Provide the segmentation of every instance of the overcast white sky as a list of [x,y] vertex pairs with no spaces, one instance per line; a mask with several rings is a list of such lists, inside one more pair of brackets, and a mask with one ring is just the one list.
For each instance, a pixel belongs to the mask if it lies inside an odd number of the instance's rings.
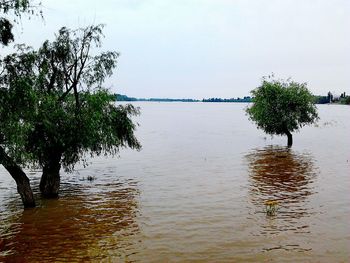
[[22,19],[22,27],[16,27],[16,42],[26,42],[36,47],[46,39],[53,39],[55,33],[62,26],[73,28],[99,23],[106,23],[103,49],[121,52],[118,66],[113,77],[106,82],[106,86],[111,87],[114,92],[136,97],[154,97],[193,98],[222,97],[226,98],[249,95],[249,91],[259,85],[262,76],[275,72],[276,76],[284,78],[291,77],[298,82],[307,82],[310,90],[315,94],[326,94],[329,90],[339,94],[344,91],[350,94],[350,0],[179,0],[42,0],[45,22],[37,18],[29,20]]

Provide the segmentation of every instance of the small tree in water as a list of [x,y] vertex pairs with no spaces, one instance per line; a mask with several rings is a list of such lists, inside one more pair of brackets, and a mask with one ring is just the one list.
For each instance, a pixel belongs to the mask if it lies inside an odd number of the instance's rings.
[[288,139],[288,147],[291,147],[293,143],[292,132],[297,131],[305,125],[314,123],[318,118],[317,109],[314,104],[314,100],[312,95],[307,88],[305,83],[299,83],[292,81],[289,79],[286,81],[273,79],[273,76],[263,77],[261,86],[252,91],[251,93],[253,97],[253,105],[246,110],[251,120],[256,123],[259,128],[272,135],[287,135]]
[[[98,54],[91,55],[92,48],[101,46],[102,26],[98,25],[72,31],[66,28],[60,30],[54,42],[46,41],[38,51],[24,46],[18,46],[18,52],[7,56],[0,61],[0,123],[0,161],[17,182],[21,182],[25,175],[20,169],[16,170],[11,168],[23,166],[38,167],[42,169],[40,188],[42,195],[46,197],[56,197],[59,192],[61,167],[68,171],[72,171],[76,163],[85,159],[86,155],[93,156],[103,154],[112,156],[118,153],[120,147],[141,148],[140,144],[134,135],[135,125],[130,117],[139,114],[139,110],[131,105],[116,106],[114,102],[115,98],[110,92],[102,87],[104,80],[111,75],[116,65],[118,53],[114,52],[105,52]],[[31,190],[26,187],[22,190],[18,188],[25,206],[34,206],[29,199]]]

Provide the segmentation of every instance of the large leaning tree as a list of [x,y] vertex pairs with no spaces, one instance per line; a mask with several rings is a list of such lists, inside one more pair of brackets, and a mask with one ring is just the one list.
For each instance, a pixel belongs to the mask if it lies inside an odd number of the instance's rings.
[[313,96],[307,88],[306,83],[298,83],[291,80],[276,80],[273,76],[263,77],[262,83],[258,88],[254,89],[251,93],[253,97],[253,102],[252,106],[247,108],[246,111],[252,121],[256,123],[257,126],[268,134],[275,135],[286,135],[288,138],[288,147],[291,147],[293,143],[292,132],[297,131],[303,126],[314,123],[318,118],[317,109],[315,105]]
[[139,114],[139,110],[131,105],[117,106],[114,101],[114,96],[106,89],[102,87],[104,80],[111,75],[117,61],[118,53],[114,52],[97,52],[101,45],[102,31],[103,25],[98,25],[76,30],[61,29],[53,42],[47,41],[37,50],[21,45],[17,45],[17,52],[9,55],[0,60],[0,157],[3,165],[17,182],[17,188],[25,206],[34,206],[34,201],[29,184],[20,183],[27,180],[20,167],[33,167],[42,169],[42,175],[40,183],[40,191],[44,197],[57,197],[59,192],[61,167],[68,171],[72,171],[76,163],[84,160],[88,157],[102,154],[115,156],[121,147],[140,149],[141,145],[133,134],[136,126],[130,117]]
[[[7,46],[10,42],[14,41],[13,26],[21,20],[22,14],[37,15],[42,16],[42,12],[38,8],[41,2],[36,2],[36,0],[0,0],[0,49],[3,46]],[[1,146],[1,142],[3,138],[3,136],[0,131],[0,164],[4,165],[8,171],[12,174],[20,174],[22,175],[15,178],[16,180],[18,191],[21,195],[23,202],[26,206],[34,206],[35,204],[33,194],[31,190],[30,185],[29,179],[22,170],[20,166],[13,161],[6,153],[5,149]],[[4,69],[0,72],[0,76],[4,73]],[[3,121],[0,117],[0,125],[2,121]],[[0,60],[2,54],[0,52]]]

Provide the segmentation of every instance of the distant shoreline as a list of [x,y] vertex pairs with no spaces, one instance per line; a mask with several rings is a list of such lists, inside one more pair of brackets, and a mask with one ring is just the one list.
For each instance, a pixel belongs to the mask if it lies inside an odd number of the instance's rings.
[[230,102],[236,102],[241,103],[252,102],[252,98],[248,96],[247,96],[243,98],[232,98],[228,99],[216,98],[203,99],[201,100],[185,98],[180,99],[178,98],[139,98],[129,97],[125,95],[117,94],[115,94],[116,101],[138,101],[159,102],[221,102],[225,103]]
[[[249,103],[253,102],[251,97],[247,96],[242,98],[232,98],[228,99],[218,98],[212,98],[199,100],[195,99],[183,98],[185,99],[171,98],[141,98],[129,97],[125,95],[117,94],[115,94],[115,100],[121,102],[121,101],[132,102],[136,101],[147,102],[191,102],[220,103]],[[349,100],[345,101],[340,100],[329,103],[329,98],[328,100],[326,96],[314,96],[315,100],[315,104],[340,105],[349,105],[348,101]]]

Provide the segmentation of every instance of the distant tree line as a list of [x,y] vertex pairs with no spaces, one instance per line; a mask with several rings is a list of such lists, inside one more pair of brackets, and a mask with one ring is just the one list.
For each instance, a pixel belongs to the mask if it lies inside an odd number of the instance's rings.
[[236,98],[225,99],[219,98],[215,98],[203,99],[202,102],[252,102],[252,98],[249,96],[247,96],[243,98],[239,98],[239,97],[235,99]]
[[186,98],[181,99],[167,98],[141,98],[129,97],[125,95],[117,94],[115,94],[115,97],[116,101],[143,101],[162,102],[251,102],[252,98],[248,96],[243,98],[236,98],[238,99],[232,98],[228,99],[216,98],[212,98],[199,100]]
[[115,94],[115,97],[116,101],[138,101],[138,99],[133,97],[129,97],[125,95],[117,94]]
[[334,95],[330,92],[328,92],[327,96],[314,96],[314,100],[316,104],[324,104],[331,103],[346,104],[350,105],[350,96],[347,96],[345,92],[341,93],[341,95],[340,96],[336,96]]
[[[238,98],[228,98],[230,99],[222,98],[211,98],[199,100],[191,99],[183,99],[161,98],[141,98],[129,97],[125,95],[117,94],[113,95],[115,96],[116,101],[141,101],[164,102],[242,102],[247,103],[252,102],[253,98],[249,96],[246,96],[242,98],[236,97]],[[327,96],[314,95],[313,97],[314,99],[314,103],[317,104],[338,103],[341,104],[350,104],[350,96],[347,96],[345,92],[344,92],[339,96],[335,96],[330,92],[328,92]]]
[[139,98],[129,97],[125,95],[117,94],[115,94],[116,101],[143,101],[160,102],[199,102],[199,100],[191,99],[181,99],[163,98]]

